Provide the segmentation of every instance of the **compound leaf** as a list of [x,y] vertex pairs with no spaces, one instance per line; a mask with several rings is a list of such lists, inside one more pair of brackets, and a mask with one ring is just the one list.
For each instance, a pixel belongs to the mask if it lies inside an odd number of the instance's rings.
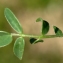
[[18,39],[15,41],[13,50],[15,55],[21,60],[23,55],[25,42],[23,38],[22,37],[18,37],[20,38],[16,38]]
[[55,34],[58,35],[62,35],[62,31],[58,28],[59,27],[53,26]]
[[42,21],[42,29],[41,33],[44,35],[48,33],[49,29],[49,23],[45,20],[41,19],[43,18],[39,18],[35,21],[37,22]]
[[2,31],[0,31],[0,47],[3,47],[9,45],[12,41],[12,35],[9,33]]
[[11,10],[9,8],[5,8],[5,12],[4,10],[5,17],[10,25],[16,32],[21,33],[23,32],[22,28],[18,20]]

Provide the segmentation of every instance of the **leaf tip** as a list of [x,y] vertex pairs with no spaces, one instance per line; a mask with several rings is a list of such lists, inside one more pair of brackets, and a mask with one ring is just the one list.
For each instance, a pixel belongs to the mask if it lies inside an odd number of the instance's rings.
[[43,19],[42,18],[38,18],[37,17],[36,22],[43,21]]
[[5,8],[4,13],[8,11],[6,10],[9,10],[9,8]]

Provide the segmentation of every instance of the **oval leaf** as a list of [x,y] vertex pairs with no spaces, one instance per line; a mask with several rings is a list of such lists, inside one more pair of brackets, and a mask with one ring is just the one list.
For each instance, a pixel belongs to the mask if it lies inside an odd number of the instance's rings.
[[41,18],[39,18],[35,21],[37,22],[42,21],[42,28],[41,33],[44,35],[48,33],[49,29],[49,23]]
[[44,35],[48,33],[49,29],[49,23],[47,21],[43,20],[42,31],[43,36]]
[[15,15],[14,15],[10,9],[6,8],[5,7],[4,15],[5,13],[5,18],[6,18],[8,22],[11,26],[16,32],[21,33],[23,32],[22,28],[18,20]]
[[40,42],[43,42],[43,40],[32,38],[30,38],[30,43],[33,44]]
[[22,37],[18,37],[20,38],[16,38],[18,39],[15,41],[13,50],[15,55],[21,60],[23,55],[25,42],[23,38]]
[[53,26],[55,34],[58,35],[62,35],[63,34],[61,30],[57,27],[55,26]]
[[2,31],[0,31],[0,47],[3,47],[9,45],[12,41],[12,35],[9,33]]

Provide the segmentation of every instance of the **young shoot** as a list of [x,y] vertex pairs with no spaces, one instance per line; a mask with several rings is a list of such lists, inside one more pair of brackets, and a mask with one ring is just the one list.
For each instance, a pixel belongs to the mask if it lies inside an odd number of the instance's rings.
[[[23,29],[20,23],[19,22],[19,21],[13,13],[9,8],[5,8],[4,13],[6,19],[9,24],[17,33],[11,33],[4,31],[0,31],[0,47],[3,47],[9,45],[12,41],[13,37],[12,39],[12,36],[18,36],[18,37],[15,42],[14,44],[13,51],[17,58],[18,57],[21,61],[23,56],[24,51],[25,43],[24,37],[29,37],[30,38],[30,42],[31,44],[35,44],[39,42],[44,42],[43,38],[52,38],[59,37],[63,37],[63,33],[58,27],[54,26],[53,27],[55,34],[56,35],[46,35],[49,31],[50,25],[49,27],[49,23],[45,20],[44,20],[41,18],[37,18],[36,22],[41,22],[42,23],[41,34],[42,35],[31,35],[25,34],[23,33]],[[4,40],[3,41],[3,39],[4,39]]]

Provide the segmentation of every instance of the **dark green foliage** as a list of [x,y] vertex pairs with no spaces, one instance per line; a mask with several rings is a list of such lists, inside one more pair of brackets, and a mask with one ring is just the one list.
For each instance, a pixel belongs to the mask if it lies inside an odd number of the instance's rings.
[[55,34],[58,35],[62,35],[62,31],[58,28],[59,27],[53,26]]
[[49,29],[49,23],[47,21],[43,20],[43,24],[42,27],[43,25],[42,30],[42,34],[44,35],[48,33]]
[[42,30],[41,31],[42,35],[44,35],[48,33],[49,29],[49,23],[45,20],[41,19],[43,18],[39,18],[35,21],[37,22],[42,21]]
[[30,43],[32,44],[38,39],[33,38],[30,38]]
[[33,44],[40,42],[43,42],[43,40],[32,38],[30,38],[30,43]]

